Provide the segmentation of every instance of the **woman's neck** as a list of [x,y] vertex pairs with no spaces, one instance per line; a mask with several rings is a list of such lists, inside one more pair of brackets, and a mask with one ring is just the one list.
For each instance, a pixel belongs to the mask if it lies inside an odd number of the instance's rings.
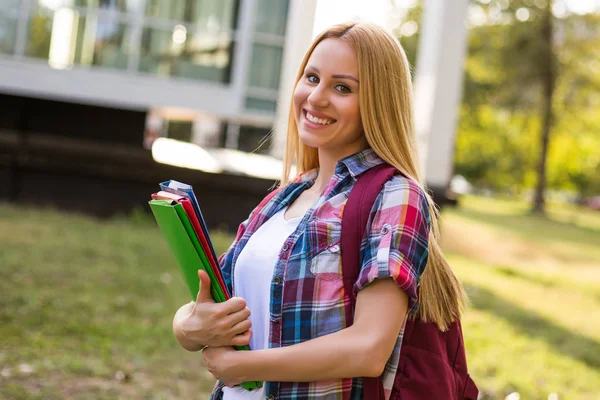
[[322,193],[328,183],[335,172],[335,168],[337,161],[331,162],[324,162],[319,156],[319,172],[317,177],[311,189],[313,191],[320,193]]
[[322,193],[328,183],[334,174],[336,166],[339,160],[363,150],[366,146],[363,148],[357,148],[341,153],[337,153],[331,152],[321,149],[318,150],[319,166],[319,172],[314,184],[311,188],[311,191]]

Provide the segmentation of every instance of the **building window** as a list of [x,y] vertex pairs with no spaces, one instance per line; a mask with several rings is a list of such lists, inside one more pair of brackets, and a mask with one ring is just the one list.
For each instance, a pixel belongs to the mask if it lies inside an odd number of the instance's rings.
[[193,121],[188,121],[186,120],[182,121],[172,120],[167,121],[167,137],[173,139],[185,142],[191,143],[192,139]]
[[19,0],[0,0],[0,53],[13,53],[16,41],[17,23],[19,8]]
[[257,0],[255,31],[253,35],[253,45],[245,107],[248,110],[272,114],[276,111],[277,96],[280,83],[281,68],[283,61],[283,51],[289,2],[288,0]]
[[228,83],[230,79],[230,73],[233,55],[234,32],[236,25],[238,0],[216,0],[148,0],[140,54],[139,71],[165,76],[171,76]]
[[289,0],[258,0],[257,4],[256,29],[257,32],[283,36],[285,35],[287,17],[288,15]]
[[229,33],[219,33],[213,34],[205,31],[195,32],[190,32],[182,25],[178,25],[169,30],[146,28],[143,33],[139,64],[139,71],[150,73],[162,76],[171,76],[228,83],[230,79],[230,70],[233,48],[233,40]]
[[186,24],[192,24],[202,29],[214,32],[217,31],[226,32],[235,30],[237,17],[237,0],[232,0],[148,0],[145,12],[145,16],[167,21],[176,21]]
[[[99,8],[106,9],[117,10],[121,12],[136,12],[139,6],[139,0],[62,0],[62,6],[72,7],[93,8]],[[53,3],[58,3],[54,0]]]
[[[124,69],[157,75],[228,83],[230,78],[239,0],[149,0],[142,2],[135,0],[39,0],[32,5],[29,15],[25,56],[47,59],[51,66],[57,68],[69,68],[77,65]],[[0,0],[0,5],[6,1],[16,3],[8,9],[14,10],[14,18],[6,11],[0,11],[0,52],[12,52],[14,47],[19,0]]]
[[275,100],[267,100],[256,98],[251,97],[247,97],[245,101],[245,108],[258,111],[269,113],[275,113],[277,108],[277,104]]
[[74,65],[90,65],[121,69],[127,68],[129,49],[128,41],[130,30],[129,26],[115,18],[93,11],[66,7],[58,8],[39,7],[31,14],[29,22],[29,31],[26,55],[31,57],[48,59],[50,66],[57,68],[68,68]]
[[279,88],[280,74],[281,69],[283,48],[278,46],[267,45],[256,43],[253,46],[249,82],[249,86],[276,90]]
[[240,129],[238,145],[239,150],[247,152],[252,152],[260,154],[268,154],[271,146],[271,134],[270,136],[271,129],[262,127],[258,127],[242,125]]

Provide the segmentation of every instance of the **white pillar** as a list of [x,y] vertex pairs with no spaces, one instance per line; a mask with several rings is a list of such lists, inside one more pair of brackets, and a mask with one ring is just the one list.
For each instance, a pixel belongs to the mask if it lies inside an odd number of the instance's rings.
[[425,0],[424,10],[418,54],[416,75],[414,87],[415,97],[414,111],[416,132],[419,143],[421,162],[421,170],[428,185],[433,188],[446,188],[452,176],[455,129],[460,105],[465,54],[467,45],[466,17],[469,0]]
[[313,26],[316,7],[316,0],[290,0],[287,22],[287,32],[285,40],[281,73],[280,86],[277,103],[278,103],[271,154],[275,157],[282,158],[284,153],[287,133],[289,110],[291,101],[292,91],[299,65],[312,40],[313,34]]
[[250,67],[250,63],[252,55],[252,49],[256,11],[256,0],[245,0],[240,2],[239,8],[238,25],[236,32],[236,40],[234,44],[233,64],[231,70],[231,81],[230,86],[236,92],[235,103],[230,105],[229,115],[234,116],[241,114],[244,107],[246,90]]

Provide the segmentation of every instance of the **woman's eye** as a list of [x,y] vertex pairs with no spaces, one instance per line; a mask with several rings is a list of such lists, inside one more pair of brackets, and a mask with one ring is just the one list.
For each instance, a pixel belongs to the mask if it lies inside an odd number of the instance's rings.
[[307,81],[311,83],[318,83],[318,79],[316,75],[312,74],[308,74],[310,75],[307,75]]
[[336,84],[336,88],[339,92],[344,93],[350,93],[351,91],[351,90],[348,86],[341,84],[337,85]]

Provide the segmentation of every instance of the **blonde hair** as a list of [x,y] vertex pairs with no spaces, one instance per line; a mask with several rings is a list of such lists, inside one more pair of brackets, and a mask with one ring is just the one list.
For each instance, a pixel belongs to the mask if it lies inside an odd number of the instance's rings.
[[[364,133],[368,145],[385,161],[396,168],[408,178],[421,185],[416,140],[413,129],[412,104],[412,88],[410,67],[404,51],[397,39],[375,24],[357,22],[335,25],[329,28],[316,37],[303,59],[298,72],[294,89],[303,75],[308,61],[316,46],[326,38],[335,38],[343,40],[355,50],[358,62],[360,80],[359,103]],[[425,192],[428,200],[431,218],[431,230],[429,236],[429,253],[427,265],[420,280],[418,317],[423,321],[435,323],[441,330],[446,331],[450,324],[461,317],[467,300],[463,287],[451,269],[439,246],[438,210],[430,196]],[[292,165],[296,162],[297,172],[301,173],[319,167],[318,150],[304,145],[300,139],[295,119],[292,99],[289,115],[287,142],[281,186],[288,185]]]

